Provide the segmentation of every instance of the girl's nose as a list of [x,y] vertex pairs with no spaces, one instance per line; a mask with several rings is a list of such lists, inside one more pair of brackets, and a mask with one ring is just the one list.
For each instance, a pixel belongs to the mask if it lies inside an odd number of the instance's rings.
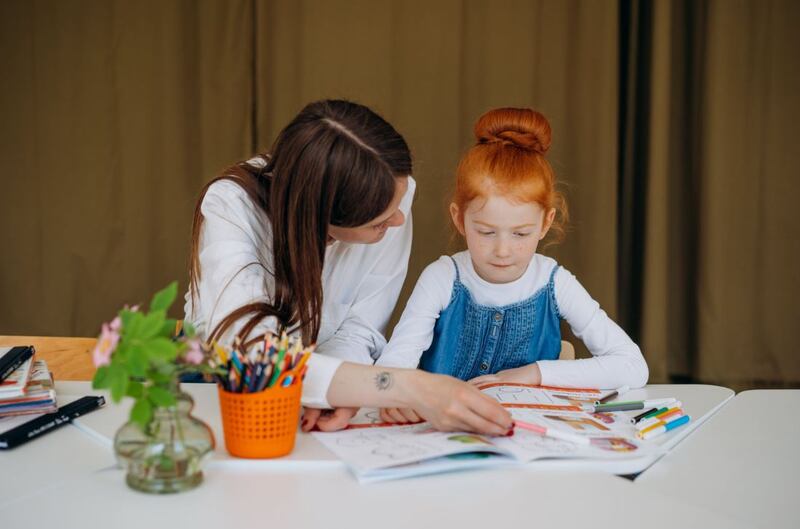
[[495,253],[497,257],[508,257],[510,254],[510,244],[502,237],[497,240],[495,247]]

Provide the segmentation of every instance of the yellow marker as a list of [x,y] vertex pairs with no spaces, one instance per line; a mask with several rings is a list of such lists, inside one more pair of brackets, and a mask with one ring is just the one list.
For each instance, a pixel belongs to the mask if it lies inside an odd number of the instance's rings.
[[222,364],[227,364],[228,360],[228,358],[227,351],[215,341],[213,344],[215,350]]

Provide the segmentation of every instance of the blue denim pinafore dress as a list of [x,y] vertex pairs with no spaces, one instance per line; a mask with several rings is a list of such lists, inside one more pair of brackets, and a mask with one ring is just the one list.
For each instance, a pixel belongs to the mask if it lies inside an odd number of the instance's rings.
[[430,372],[450,375],[465,380],[479,376],[525,365],[541,360],[557,359],[561,349],[560,314],[555,300],[554,277],[558,266],[554,267],[547,284],[530,297],[517,303],[498,307],[479,305],[461,281],[458,266],[452,258],[456,274],[450,301],[436,322],[432,344],[422,355],[419,367]]

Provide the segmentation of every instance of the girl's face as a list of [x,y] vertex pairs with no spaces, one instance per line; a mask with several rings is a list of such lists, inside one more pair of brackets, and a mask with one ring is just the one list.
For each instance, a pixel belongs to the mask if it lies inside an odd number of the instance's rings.
[[474,268],[480,277],[489,283],[507,283],[515,280],[523,275],[536,251],[539,241],[543,239],[552,224],[556,210],[545,211],[538,203],[519,203],[504,196],[492,194],[485,198],[476,198],[469,203],[462,215],[456,204],[451,204],[450,210],[453,221],[459,231],[465,238]]
[[389,228],[401,226],[405,221],[405,216],[399,208],[401,202],[408,188],[408,177],[397,177],[394,197],[388,208],[375,219],[361,226],[348,228],[330,225],[328,229],[329,244],[337,240],[348,243],[371,244],[379,242],[384,236]]

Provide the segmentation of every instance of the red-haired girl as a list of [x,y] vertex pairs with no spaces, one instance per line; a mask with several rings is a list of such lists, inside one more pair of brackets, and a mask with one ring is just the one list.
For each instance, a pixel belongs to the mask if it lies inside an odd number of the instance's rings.
[[[458,167],[456,189],[449,211],[456,229],[466,240],[468,250],[451,256],[442,256],[423,271],[391,339],[376,364],[384,366],[403,367],[417,366],[429,372],[447,374],[476,383],[510,382],[579,387],[615,388],[623,386],[640,387],[647,383],[648,368],[638,347],[592,298],[574,276],[553,259],[535,252],[549,231],[561,238],[568,211],[562,195],[555,188],[555,175],[545,156],[551,142],[551,129],[544,115],[530,109],[503,108],[492,110],[480,117],[474,128],[477,143],[465,154]],[[559,322],[563,317],[592,354],[592,358],[559,362],[561,339]],[[412,410],[383,409],[384,419],[403,422],[418,419]]]

